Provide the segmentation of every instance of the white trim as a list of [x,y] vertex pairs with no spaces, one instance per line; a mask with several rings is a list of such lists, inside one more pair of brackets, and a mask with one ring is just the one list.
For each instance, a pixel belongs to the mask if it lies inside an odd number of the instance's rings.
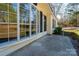
[[[8,15],[8,43],[9,41],[9,13]],[[9,11],[9,3],[8,5],[8,13]]]
[[31,19],[32,9],[32,5],[30,3],[30,38],[32,34],[31,31]]
[[17,3],[17,39],[19,42],[20,38],[20,14],[19,9],[20,11],[19,7],[20,9],[20,5],[21,4]]
[[40,33],[40,13],[38,9],[38,19],[39,25],[38,23],[39,27],[38,29],[39,29],[38,33]]
[[38,34],[38,28],[37,21],[38,19],[37,16],[38,18],[37,13],[37,8],[36,10],[36,34]]
[[40,10],[39,12],[39,34],[40,32]]
[[53,28],[52,29],[53,25],[53,17],[54,16],[50,15],[51,19],[50,20],[50,34],[54,33],[53,32],[52,30]]
[[42,12],[42,32],[44,32],[44,14]]

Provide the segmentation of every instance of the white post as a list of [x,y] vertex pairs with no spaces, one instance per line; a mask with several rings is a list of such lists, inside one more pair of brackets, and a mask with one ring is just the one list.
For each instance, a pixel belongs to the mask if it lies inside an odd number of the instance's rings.
[[19,42],[20,38],[20,6],[18,2],[17,4],[17,39]]
[[54,16],[50,15],[51,19],[50,17],[50,24],[49,22],[50,30],[50,34],[54,33],[53,32],[52,23],[53,25],[53,17]]

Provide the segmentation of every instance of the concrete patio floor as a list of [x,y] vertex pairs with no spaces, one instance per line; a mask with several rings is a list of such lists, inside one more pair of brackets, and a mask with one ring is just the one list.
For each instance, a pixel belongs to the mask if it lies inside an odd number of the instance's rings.
[[48,35],[44,36],[39,39],[24,47],[8,55],[9,56],[76,56],[77,54],[74,48],[73,47],[73,46],[69,37],[65,36],[53,35]]

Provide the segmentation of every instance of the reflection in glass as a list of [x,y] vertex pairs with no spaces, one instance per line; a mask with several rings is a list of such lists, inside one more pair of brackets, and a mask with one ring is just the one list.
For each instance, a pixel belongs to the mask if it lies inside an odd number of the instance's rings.
[[39,11],[37,9],[37,31],[39,34],[39,30],[40,22],[39,15]]
[[32,27],[31,25],[32,29],[31,27],[32,34],[35,34],[36,32],[36,9],[33,5],[31,8],[32,8],[31,20],[32,25],[31,23]]
[[20,6],[20,35],[21,39],[23,37],[28,37],[29,36],[30,26],[29,22],[30,18],[29,20],[30,15],[29,17],[30,12],[29,8],[30,10],[29,5],[28,3],[21,3]]
[[17,4],[16,3],[13,3],[9,4],[9,40],[16,40],[17,38],[17,14],[16,16],[17,12]]
[[0,5],[0,43],[2,43],[8,41],[8,13],[7,12],[8,4],[2,3]]
[[43,26],[42,28],[43,24],[43,20],[42,22],[43,18],[43,16],[42,18],[43,14],[40,10],[40,32],[42,32]]
[[44,31],[46,31],[46,30],[47,26],[46,28],[47,20],[47,19],[45,15],[44,16]]

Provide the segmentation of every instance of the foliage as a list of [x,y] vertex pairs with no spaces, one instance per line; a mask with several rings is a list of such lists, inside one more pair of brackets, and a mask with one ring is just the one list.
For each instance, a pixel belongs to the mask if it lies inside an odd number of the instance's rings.
[[8,15],[9,17],[9,21],[12,22],[17,22],[16,17],[16,6],[17,8],[16,4],[5,3],[1,3],[0,6],[0,22],[8,22]]
[[62,34],[62,27],[56,27],[53,34]]

